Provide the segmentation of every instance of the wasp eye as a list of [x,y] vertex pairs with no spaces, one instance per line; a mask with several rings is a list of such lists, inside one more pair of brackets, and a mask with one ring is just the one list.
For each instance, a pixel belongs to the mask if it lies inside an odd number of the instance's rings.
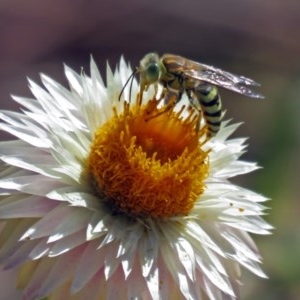
[[148,79],[151,83],[157,81],[159,76],[159,67],[157,63],[152,63],[148,65],[147,70],[147,77]]

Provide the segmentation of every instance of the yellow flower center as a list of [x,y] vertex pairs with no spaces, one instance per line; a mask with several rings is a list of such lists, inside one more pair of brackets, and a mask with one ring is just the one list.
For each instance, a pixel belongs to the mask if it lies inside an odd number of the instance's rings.
[[113,117],[96,131],[88,161],[88,169],[94,189],[99,197],[114,214],[121,214],[133,218],[165,218],[180,215],[187,215],[205,189],[204,181],[207,177],[208,171],[208,152],[201,149],[200,140],[204,140],[205,129],[198,129],[199,117],[192,112],[184,119],[182,111],[176,112],[172,109],[167,110],[165,106],[159,108],[159,101],[152,99],[146,105],[130,104],[124,101],[124,110],[120,115],[114,110]]

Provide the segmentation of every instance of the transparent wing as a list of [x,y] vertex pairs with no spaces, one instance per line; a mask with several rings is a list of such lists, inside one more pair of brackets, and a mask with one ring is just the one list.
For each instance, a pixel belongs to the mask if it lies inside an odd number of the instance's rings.
[[172,62],[171,66],[174,71],[177,63],[176,69],[181,71],[185,76],[191,79],[202,81],[236,92],[252,98],[264,98],[264,96],[250,89],[248,86],[259,86],[260,84],[246,77],[232,74],[221,69],[208,65],[189,60],[179,56],[171,55],[166,55],[167,63],[168,61]]
[[207,69],[203,67],[203,70],[189,69],[183,71],[186,76],[194,79],[203,81],[233,91],[244,95],[249,97],[256,98],[264,98],[264,96],[250,89],[248,86],[259,86],[256,82],[248,78],[242,76],[238,76],[222,70],[213,68],[215,70]]

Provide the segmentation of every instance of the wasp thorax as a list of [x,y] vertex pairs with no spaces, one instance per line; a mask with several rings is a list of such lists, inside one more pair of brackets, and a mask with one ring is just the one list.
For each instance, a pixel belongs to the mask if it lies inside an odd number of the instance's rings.
[[197,121],[192,118],[183,118],[179,113],[172,110],[166,111],[164,107],[159,108],[159,101],[153,99],[141,106],[124,103],[124,110],[122,114],[114,113],[113,117],[96,131],[94,140],[91,149],[88,162],[88,169],[95,192],[103,203],[115,214],[121,214],[133,218],[163,218],[188,214],[196,201],[205,189],[204,181],[208,173],[208,153],[201,148],[199,141],[205,134],[204,130],[196,131]]

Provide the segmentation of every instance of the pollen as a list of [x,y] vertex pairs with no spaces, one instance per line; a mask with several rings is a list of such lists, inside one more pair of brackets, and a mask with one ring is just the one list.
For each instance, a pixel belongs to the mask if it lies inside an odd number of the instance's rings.
[[180,215],[188,215],[205,189],[205,180],[208,175],[209,166],[208,159],[208,151],[202,149],[206,129],[199,128],[200,115],[193,112],[184,112],[184,107],[177,112],[172,108],[168,109],[156,99],[151,99],[144,105],[125,103],[121,114],[115,108],[112,118],[96,130],[89,156],[87,170],[90,175],[92,186],[100,200],[110,209],[113,214],[120,214],[132,218],[167,218]]

